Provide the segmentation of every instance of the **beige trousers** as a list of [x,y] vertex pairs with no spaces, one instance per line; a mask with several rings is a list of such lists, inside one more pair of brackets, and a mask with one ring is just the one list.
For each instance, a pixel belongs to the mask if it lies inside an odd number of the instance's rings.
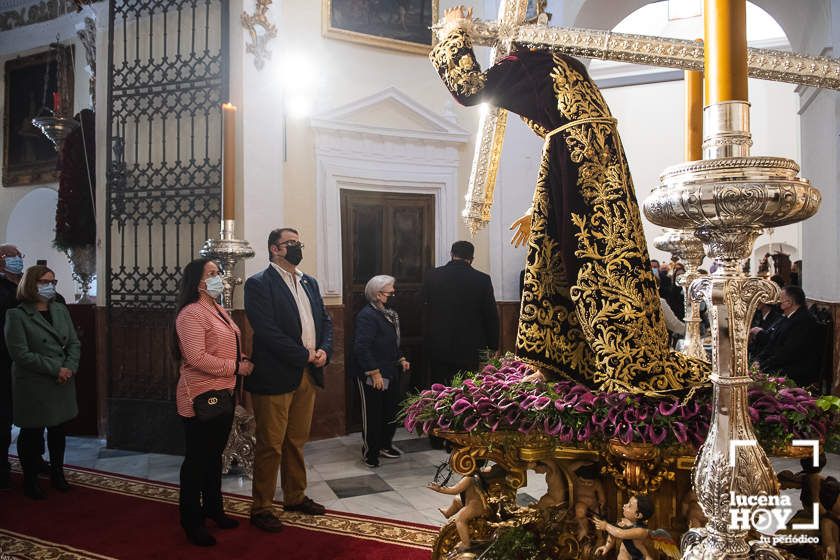
[[309,437],[316,392],[308,372],[304,371],[300,386],[293,392],[276,395],[252,394],[256,426],[255,433],[256,439],[253,477],[251,514],[272,510],[279,468],[285,505],[296,505],[304,500],[307,483],[303,449]]

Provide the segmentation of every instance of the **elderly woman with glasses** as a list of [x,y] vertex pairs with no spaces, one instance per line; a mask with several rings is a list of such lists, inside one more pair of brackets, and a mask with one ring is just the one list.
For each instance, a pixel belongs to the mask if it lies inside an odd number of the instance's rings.
[[14,423],[21,428],[17,441],[17,448],[24,476],[24,494],[31,499],[45,499],[45,494],[38,484],[38,478],[44,429],[47,431],[52,487],[64,493],[70,489],[63,471],[65,436],[64,424],[78,415],[75,386],[75,377],[80,357],[80,344],[69,311],[65,305],[56,301],[56,283],[54,272],[45,266],[37,265],[27,269],[17,288],[18,307],[7,310],[5,325],[5,343],[12,361]]
[[365,295],[368,302],[358,313],[355,320],[352,367],[360,393],[363,417],[362,446],[364,464],[370,468],[379,467],[379,457],[398,458],[403,454],[391,443],[396,429],[395,421],[401,396],[400,387],[400,375],[409,370],[410,364],[400,352],[400,338],[399,319],[397,313],[388,307],[388,303],[395,295],[395,278],[385,275],[377,275],[368,281],[365,288]]

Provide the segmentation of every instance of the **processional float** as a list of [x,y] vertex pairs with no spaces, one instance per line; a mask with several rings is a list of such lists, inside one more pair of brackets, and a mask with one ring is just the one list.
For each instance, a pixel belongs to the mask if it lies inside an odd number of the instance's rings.
[[[468,32],[475,46],[491,46],[491,64],[509,54],[515,45],[546,49],[570,55],[705,72],[706,80],[702,157],[664,170],[660,185],[644,203],[645,216],[655,224],[671,228],[659,243],[687,260],[689,302],[708,301],[712,326],[712,365],[713,404],[710,431],[697,457],[663,457],[656,448],[612,446],[602,457],[605,472],[613,475],[620,491],[653,491],[693,467],[693,488],[707,520],[705,528],[687,530],[682,543],[683,559],[784,558],[778,550],[759,542],[747,542],[748,531],[730,527],[730,496],[777,495],[780,487],[763,448],[757,444],[747,406],[747,393],[751,380],[747,357],[748,328],[757,306],[778,300],[779,289],[765,280],[744,275],[737,263],[751,254],[754,241],[764,228],[794,223],[812,216],[819,208],[820,192],[799,176],[797,163],[780,157],[751,157],[747,76],[840,90],[840,60],[779,51],[746,48],[746,0],[705,0],[705,43],[592,30],[546,27],[546,20],[524,25],[528,0],[502,0],[497,21],[473,21]],[[543,436],[461,433],[444,434],[455,446],[450,463],[454,471],[471,476],[483,459],[492,459],[509,470],[508,486],[496,492],[509,495],[524,483],[529,460],[591,458],[593,451],[557,447]],[[506,121],[506,111],[491,106],[482,113],[463,216],[473,233],[489,222]],[[444,527],[435,546],[434,558],[451,555],[457,538],[451,526]],[[701,243],[706,255],[723,263],[712,276],[698,277],[696,270],[702,260]],[[594,550],[571,542],[563,558],[590,558]],[[474,527],[476,535],[489,532],[486,524]],[[678,500],[672,488],[668,496],[675,509]],[[705,357],[702,347],[695,346],[688,351]]]

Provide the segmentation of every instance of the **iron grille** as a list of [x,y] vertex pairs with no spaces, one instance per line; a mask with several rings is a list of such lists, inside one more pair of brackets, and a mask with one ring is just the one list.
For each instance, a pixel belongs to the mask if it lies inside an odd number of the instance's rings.
[[173,307],[182,265],[194,258],[204,240],[217,228],[220,220],[221,166],[221,103],[227,100],[227,0],[111,0],[110,7],[108,122],[108,254],[106,290],[108,307],[161,310]]

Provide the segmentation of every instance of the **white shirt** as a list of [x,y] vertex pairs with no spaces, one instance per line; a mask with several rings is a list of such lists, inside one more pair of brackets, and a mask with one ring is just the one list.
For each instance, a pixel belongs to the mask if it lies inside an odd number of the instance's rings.
[[306,292],[301,284],[303,273],[296,269],[294,273],[288,272],[274,262],[270,262],[271,266],[278,272],[290,290],[298,308],[302,330],[302,342],[305,348],[312,350],[316,350],[316,335],[314,321],[310,302]]

